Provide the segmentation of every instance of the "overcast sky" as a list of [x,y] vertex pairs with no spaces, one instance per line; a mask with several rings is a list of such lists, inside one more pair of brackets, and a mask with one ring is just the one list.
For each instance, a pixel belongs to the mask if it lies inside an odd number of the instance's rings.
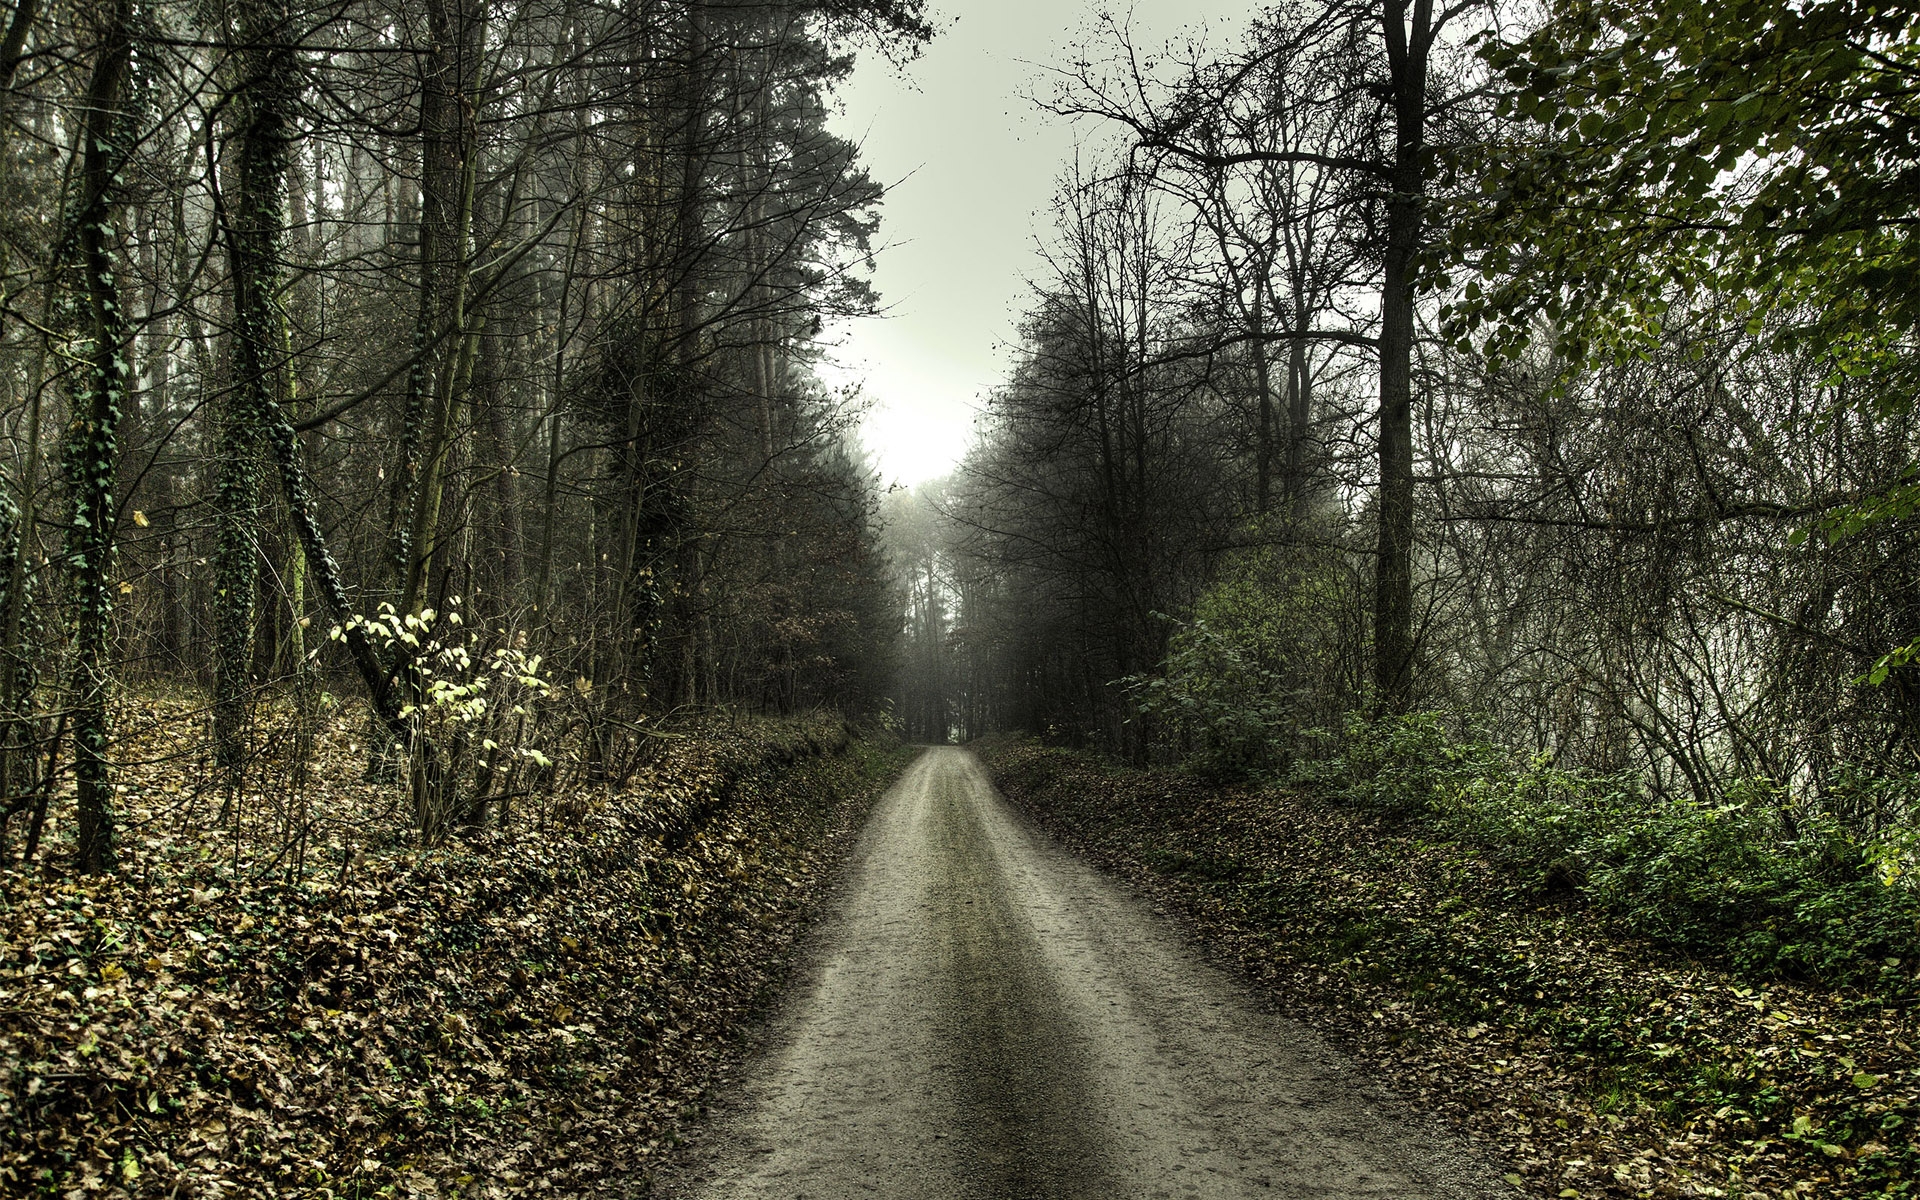
[[[841,134],[862,143],[869,172],[888,187],[876,281],[889,315],[852,323],[840,330],[839,369],[825,372],[836,383],[862,381],[873,406],[863,436],[879,461],[884,483],[915,483],[947,472],[965,451],[979,399],[1005,374],[1008,348],[1037,270],[1036,235],[1045,229],[1054,180],[1074,151],[1075,130],[1034,108],[1025,96],[1050,93],[1044,68],[1059,62],[1093,25],[1094,0],[937,0],[941,32],[921,57],[900,73],[875,56],[864,56],[842,94]],[[1254,4],[1219,0],[1141,0],[1131,8],[1136,44],[1157,44],[1206,22],[1217,36],[1235,34],[1256,12]]]

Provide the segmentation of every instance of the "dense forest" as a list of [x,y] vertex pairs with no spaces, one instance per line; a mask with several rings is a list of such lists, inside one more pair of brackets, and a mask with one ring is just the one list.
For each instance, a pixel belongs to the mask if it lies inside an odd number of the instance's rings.
[[1269,774],[1423,730],[1581,772],[1630,776],[1655,800],[1759,799],[1789,827],[1807,813],[1871,839],[1908,829],[1916,765],[1914,523],[1910,243],[1915,15],[1903,6],[1582,3],[1543,23],[1485,4],[1422,3],[1296,3],[1269,8],[1230,50],[1142,47],[1111,21],[1039,99],[1112,147],[1062,176],[1016,368],[987,404],[985,432],[956,475],[896,501],[895,537],[911,600],[901,713],[922,737],[1019,727],[1131,757]]
[[814,376],[822,325],[874,309],[865,276],[882,192],[826,118],[855,47],[907,59],[930,32],[913,3],[493,5],[479,1],[10,4],[0,68],[5,314],[0,354],[7,446],[0,527],[3,852],[16,862],[43,855],[49,820],[73,784],[75,861],[89,871],[113,866],[118,747],[141,728],[142,697],[186,687],[196,736],[170,750],[214,792],[275,795],[292,747],[344,714],[370,723],[371,772],[406,772],[415,830],[431,845],[452,825],[482,822],[494,797],[551,787],[557,769],[621,778],[650,753],[649,722],[693,708],[873,710],[888,682],[892,604],[876,559],[875,480],[851,434],[855,400]]
[[238,793],[314,728],[365,704],[369,773],[405,773],[416,831],[428,841],[566,770],[617,777],[652,752],[662,718],[711,709],[891,711],[920,739],[1020,728],[1132,757],[1264,772],[1422,728],[1703,801],[1763,791],[1872,837],[1904,827],[1914,763],[1911,417],[1905,260],[1907,17],[1838,3],[1719,19],[1687,6],[1596,5],[1530,26],[1493,6],[1291,4],[1266,10],[1233,46],[1147,52],[1108,19],[1037,101],[1090,132],[1089,151],[1061,179],[1017,362],[960,472],[909,495],[880,496],[855,430],[859,401],[813,374],[825,326],[878,309],[866,279],[882,191],[826,121],[855,49],[908,60],[932,29],[914,5],[269,4],[52,6],[23,0],[5,23],[5,463],[0,768],[7,855],[34,859],[69,792],[78,864],[112,865],[115,745],[147,691],[189,688],[210,789]]
[[[1075,132],[1039,227],[1007,363],[950,475],[888,488],[839,347],[902,299],[878,294],[886,191],[844,118],[857,61],[905,86],[963,12],[902,0],[0,0],[0,1191],[15,1195],[658,1195],[743,1062],[761,1078],[703,1196],[825,1194],[1114,1196],[1148,1178],[1234,1180],[1340,1194],[1790,1198],[1920,1194],[1920,469],[1920,4],[1833,0],[1277,0],[1166,44],[1104,9],[1027,86],[1025,120]],[[786,992],[785,1025],[749,1063],[747,1031]]]

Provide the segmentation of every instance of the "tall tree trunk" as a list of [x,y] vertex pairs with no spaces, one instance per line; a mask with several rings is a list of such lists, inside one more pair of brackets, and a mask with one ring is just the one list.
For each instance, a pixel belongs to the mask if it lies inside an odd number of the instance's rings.
[[485,523],[488,577],[493,593],[491,611],[483,610],[477,614],[492,627],[518,622],[522,616],[520,606],[523,574],[523,537],[518,488],[502,373],[501,351],[508,335],[503,323],[500,329],[485,332],[481,335],[475,396],[488,447],[484,467],[489,473],[490,485],[484,500],[492,508],[491,519]]
[[234,383],[223,424],[216,495],[217,540],[214,558],[216,624],[213,717],[216,762],[224,769],[235,769],[244,758],[244,719],[253,651],[260,554],[260,462],[264,447],[266,418],[285,393],[287,324],[279,295],[284,244],[287,179],[292,153],[291,111],[298,98],[297,64],[288,0],[246,0],[236,6],[231,48],[239,74],[235,84],[233,109],[237,143],[237,186],[224,222],[230,262],[235,320],[230,346]]
[[[34,562],[38,552],[35,536],[38,515],[46,364],[48,342],[44,335],[38,344],[29,373],[24,462],[14,525],[4,562],[5,592],[0,601],[0,661],[8,665],[0,669],[0,803],[14,804],[20,789],[26,786],[36,770],[34,727],[35,654],[29,624]],[[45,291],[42,311],[43,325],[53,309],[58,287],[51,283]],[[57,281],[63,248],[56,245],[52,276]],[[6,507],[16,508],[9,494]],[[10,485],[11,480],[0,480],[0,486]]]
[[419,302],[414,335],[415,360],[409,378],[391,506],[390,541],[402,612],[412,613],[421,602],[432,570],[453,413],[472,353],[466,294],[471,267],[470,242],[477,163],[477,85],[484,23],[476,0],[427,0],[430,45],[421,82],[421,180],[419,230]]
[[1422,232],[1423,164],[1427,57],[1431,32],[1431,0],[1414,0],[1410,14],[1406,0],[1386,0],[1383,11],[1394,104],[1396,140],[1387,210],[1387,240],[1381,294],[1379,441],[1379,521],[1374,622],[1376,704],[1383,712],[1407,712],[1413,700],[1412,556],[1413,530],[1412,360],[1415,294],[1413,272]]
[[673,285],[668,364],[673,376],[670,390],[646,386],[646,368],[635,372],[628,419],[626,525],[623,540],[622,600],[614,611],[625,620],[627,693],[638,701],[651,693],[665,609],[662,575],[673,569],[688,505],[675,480],[687,464],[674,461],[689,453],[703,421],[704,389],[696,380],[701,354],[702,307],[708,107],[708,41],[706,0],[689,0],[675,104],[677,124],[667,146],[679,173],[670,194],[673,202],[672,252],[664,264]]
[[1288,420],[1285,470],[1287,494],[1293,522],[1297,528],[1306,519],[1310,498],[1307,475],[1306,453],[1312,410],[1312,376],[1307,344],[1309,330],[1306,290],[1298,268],[1291,271],[1294,318],[1294,336],[1289,340],[1287,390]]
[[38,9],[37,0],[18,0],[8,21],[4,35],[0,35],[0,93],[11,89],[19,66],[24,57],[25,45]]
[[[26,772],[16,770],[30,761],[31,737],[21,746],[16,740],[30,728],[33,659],[27,647],[16,647],[10,638],[0,644],[0,869],[6,865],[5,829],[14,814],[26,806],[28,795]],[[21,512],[13,497],[14,480],[0,468],[0,589],[0,610],[10,613],[24,604],[17,604],[11,590],[24,587],[26,576],[21,563],[28,549],[22,535]],[[17,785],[23,794],[15,795]]]
[[112,569],[116,511],[114,496],[118,425],[131,380],[128,320],[122,308],[114,266],[122,171],[135,137],[126,109],[134,58],[131,0],[110,0],[100,14],[100,34],[85,102],[80,202],[73,209],[84,279],[84,363],[76,390],[66,467],[74,504],[73,527],[67,542],[76,591],[72,676],[75,770],[78,817],[76,868],[85,874],[112,871],[117,865],[115,818],[108,752],[110,738]]
[[[567,380],[568,348],[571,340],[570,327],[576,276],[580,278],[581,308],[591,308],[591,274],[580,269],[587,235],[589,207],[584,198],[574,197],[564,266],[555,292],[552,348],[553,360],[549,381],[545,419],[547,423],[547,453],[543,491],[541,530],[533,598],[539,628],[552,629],[553,617],[552,569],[556,550],[559,479],[563,425],[561,403]],[[577,181],[586,147],[584,99],[577,99],[572,147]],[[577,35],[573,52],[580,53]]]
[[1256,513],[1264,516],[1270,510],[1271,501],[1274,449],[1274,413],[1270,365],[1265,337],[1267,273],[1263,267],[1256,275],[1254,282],[1255,293],[1250,313],[1249,330],[1256,389]]

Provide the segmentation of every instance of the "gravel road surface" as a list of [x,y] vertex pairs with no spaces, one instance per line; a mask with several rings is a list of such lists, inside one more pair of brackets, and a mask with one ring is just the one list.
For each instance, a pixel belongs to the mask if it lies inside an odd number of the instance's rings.
[[896,1200],[1000,1200],[1156,1197],[1474,1197],[1495,1195],[1486,1169],[1366,1094],[1355,1068],[1299,1024],[1260,1010],[1236,983],[1201,961],[1162,917],[1023,822],[996,793],[975,757],[957,748],[934,748],[920,757],[877,807],[856,851],[843,892],[816,931],[812,962],[770,1030],[766,1048],[680,1170],[660,1181],[665,1194],[709,1200],[887,1197]]

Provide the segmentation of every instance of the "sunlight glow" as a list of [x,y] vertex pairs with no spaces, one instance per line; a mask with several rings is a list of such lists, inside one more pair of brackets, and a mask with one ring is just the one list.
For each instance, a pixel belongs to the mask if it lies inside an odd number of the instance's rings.
[[[912,485],[949,472],[967,451],[975,413],[1010,367],[1007,355],[1039,265],[1036,240],[1044,232],[1055,181],[1073,154],[1076,132],[1070,124],[1039,110],[1029,97],[1051,93],[1047,65],[1061,60],[1092,26],[1094,7],[1085,0],[968,0],[957,17],[943,13],[941,34],[903,76],[882,61],[863,59],[841,93],[840,133],[861,143],[869,172],[888,187],[875,277],[887,315],[846,323],[841,350],[821,374],[837,387],[860,382],[873,403],[862,432],[887,484]],[[1236,30],[1249,7],[1220,0],[1154,0],[1134,6],[1130,19],[1137,41],[1147,46],[1182,37],[1210,18],[1218,29]]]

